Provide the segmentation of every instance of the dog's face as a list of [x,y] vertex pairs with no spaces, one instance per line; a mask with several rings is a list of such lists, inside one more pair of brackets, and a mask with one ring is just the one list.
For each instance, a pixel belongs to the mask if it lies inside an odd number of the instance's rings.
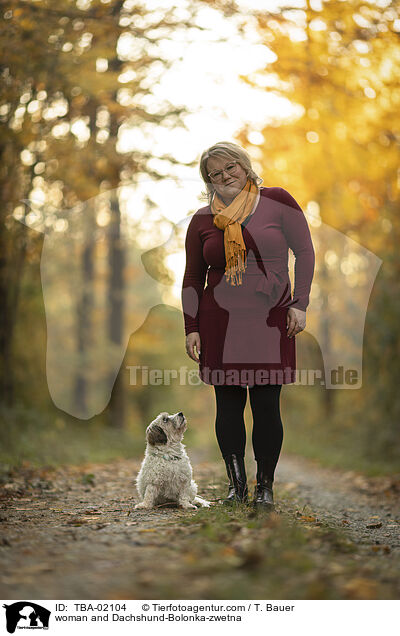
[[187,428],[187,423],[182,411],[174,415],[171,415],[166,412],[162,412],[157,417],[146,429],[146,437],[148,444],[152,446],[159,445],[167,445],[172,442],[180,442]]

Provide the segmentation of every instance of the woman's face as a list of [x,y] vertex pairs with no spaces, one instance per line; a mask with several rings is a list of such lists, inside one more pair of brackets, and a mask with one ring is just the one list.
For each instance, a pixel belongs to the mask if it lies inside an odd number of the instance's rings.
[[209,177],[213,187],[219,196],[223,199],[225,203],[229,203],[236,197],[246,184],[247,180],[247,176],[245,171],[237,161],[233,171],[228,172],[225,168],[236,161],[234,159],[230,159],[225,156],[213,156],[206,161],[207,173],[212,173],[215,171],[221,171],[215,178]]

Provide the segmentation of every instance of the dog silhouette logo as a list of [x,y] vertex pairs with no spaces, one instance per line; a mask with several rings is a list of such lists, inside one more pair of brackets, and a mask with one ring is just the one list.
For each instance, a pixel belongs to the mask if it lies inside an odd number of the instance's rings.
[[49,619],[51,612],[45,608],[35,603],[28,601],[20,601],[9,605],[5,604],[3,606],[6,611],[6,625],[8,633],[14,633],[17,627],[24,629],[48,629]]

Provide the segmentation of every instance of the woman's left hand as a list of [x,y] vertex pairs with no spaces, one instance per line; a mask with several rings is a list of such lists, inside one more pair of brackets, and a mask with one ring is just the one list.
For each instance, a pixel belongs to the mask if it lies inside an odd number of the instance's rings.
[[289,307],[287,315],[287,336],[290,338],[294,336],[298,333],[304,330],[306,325],[306,312],[302,310],[293,307]]

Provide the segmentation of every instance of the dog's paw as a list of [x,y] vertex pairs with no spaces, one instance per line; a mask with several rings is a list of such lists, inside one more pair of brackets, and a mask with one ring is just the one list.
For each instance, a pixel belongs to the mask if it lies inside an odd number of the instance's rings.
[[151,509],[151,506],[145,503],[145,502],[141,502],[137,504],[136,504],[134,508],[135,509]]
[[194,500],[194,503],[200,506],[205,507],[211,507],[211,502],[208,501],[200,497],[196,497]]
[[197,507],[189,502],[181,502],[181,505],[183,509],[196,509],[197,511]]

